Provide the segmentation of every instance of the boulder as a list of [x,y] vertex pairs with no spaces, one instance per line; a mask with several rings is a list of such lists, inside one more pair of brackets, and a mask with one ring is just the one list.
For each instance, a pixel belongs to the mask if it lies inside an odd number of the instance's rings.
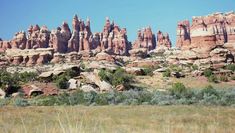
[[113,88],[111,84],[105,81],[100,81],[99,87],[101,92],[104,92],[111,91]]
[[123,67],[123,68],[127,73],[135,75],[144,75],[144,70],[142,68],[134,67]]
[[135,57],[139,57],[143,58],[147,57],[147,49],[145,48],[136,48],[138,49],[133,49],[129,51],[130,56]]
[[85,85],[83,85],[80,89],[85,92],[93,92],[91,91],[95,92],[98,92],[97,88],[96,88],[89,84]]
[[0,90],[0,99],[4,99],[6,96],[6,92],[1,89]]
[[79,80],[73,79],[69,79],[69,82],[68,80],[69,87],[67,88],[72,89],[77,89],[80,85],[78,81]]
[[114,62],[115,60],[112,56],[105,52],[100,52],[102,53],[98,53],[96,56],[96,60],[99,61],[106,60],[107,61]]

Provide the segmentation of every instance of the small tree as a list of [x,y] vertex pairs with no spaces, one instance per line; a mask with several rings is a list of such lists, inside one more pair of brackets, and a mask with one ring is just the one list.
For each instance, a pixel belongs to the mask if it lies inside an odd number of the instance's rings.
[[205,69],[203,73],[205,77],[211,77],[209,76],[213,75],[213,73],[211,69]]
[[163,73],[163,77],[170,77],[171,75],[171,71],[172,70],[168,69],[164,72]]
[[208,77],[208,81],[211,82],[217,83],[218,81],[218,80],[217,76],[213,75],[211,75]]
[[170,90],[171,95],[176,95],[174,96],[180,97],[180,96],[185,94],[187,91],[187,90],[184,84],[179,82],[173,84],[171,89]]
[[226,67],[226,69],[230,70],[234,72],[235,70],[235,64],[228,64]]
[[56,80],[56,86],[61,89],[67,89],[68,87],[68,81],[66,77],[60,77],[60,78]]

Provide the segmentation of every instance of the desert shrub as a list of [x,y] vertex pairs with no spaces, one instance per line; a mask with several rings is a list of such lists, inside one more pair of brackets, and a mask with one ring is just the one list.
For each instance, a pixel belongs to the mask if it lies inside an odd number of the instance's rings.
[[98,74],[101,79],[102,80],[106,81],[110,83],[114,86],[116,86],[122,84],[127,87],[128,86],[129,86],[132,81],[133,76],[129,74],[126,73],[124,69],[120,68],[118,68],[113,72],[114,71],[105,70],[101,70]]
[[225,68],[228,70],[230,70],[234,72],[235,70],[235,64],[228,64]]
[[84,105],[88,106],[97,105],[139,105],[143,104],[162,105],[176,105],[180,104],[185,105],[195,104],[208,105],[214,105],[231,106],[235,105],[235,89],[217,90],[212,87],[213,86],[208,86],[204,89],[199,90],[199,89],[190,90],[190,91],[183,89],[182,85],[178,84],[173,94],[168,92],[162,92],[156,91],[152,92],[145,90],[140,90],[134,89],[126,91],[120,92],[115,91],[103,93],[88,92],[78,91],[71,93],[66,93],[60,94],[56,96],[38,96],[31,99],[27,100],[20,98],[14,99],[0,100],[0,106],[12,104],[16,106],[29,106],[27,105],[42,106],[75,105]]
[[231,80],[235,80],[235,75],[232,75],[231,78]]
[[178,65],[171,65],[170,68],[173,72],[181,72],[182,71],[182,67],[181,69]]
[[204,95],[217,95],[218,94],[216,90],[217,89],[212,88],[214,87],[210,85],[207,86],[200,92]]
[[205,77],[211,77],[209,76],[213,75],[213,73],[211,69],[205,69],[203,73]]
[[93,103],[95,103],[95,98],[97,94],[98,93],[91,91],[93,92],[88,92],[84,93],[84,95],[85,105],[89,105]]
[[13,99],[15,100],[13,101],[15,106],[22,107],[29,106],[30,105],[28,101],[26,99],[20,98],[15,98],[17,99]]
[[228,82],[229,80],[227,75],[220,75],[219,78],[220,81],[224,82]]
[[194,70],[198,70],[199,69],[197,65],[192,65],[192,69]]
[[8,105],[10,103],[10,99],[8,98],[4,98],[6,99],[0,99],[0,107]]
[[25,83],[36,80],[36,79],[38,75],[37,73],[33,72],[25,72],[21,73],[16,73],[15,76],[18,77],[20,78],[18,79],[22,82],[26,82]]
[[68,79],[66,77],[62,76],[63,77],[58,77],[60,78],[56,79],[56,86],[60,89],[67,89],[68,87]]
[[35,97],[35,98],[30,100],[29,103],[30,101],[30,105],[39,106],[51,106],[58,105],[56,101],[56,97],[58,96],[38,96],[40,97]]
[[107,81],[105,82],[109,82],[112,80],[110,79],[112,74],[111,72],[104,69],[101,69],[98,74],[98,75],[101,79],[102,80]]
[[1,88],[6,92],[7,96],[15,92],[19,92],[17,91],[21,88],[20,85],[20,81],[19,83],[20,79],[19,76],[14,75],[16,74],[12,74],[4,70],[0,70],[0,88]]
[[154,76],[153,75],[153,73],[154,69],[150,68],[144,68],[143,71],[144,75]]
[[175,100],[174,96],[170,95],[166,93],[156,91],[156,93],[155,91],[150,102],[151,104],[156,105],[171,105],[174,101]]
[[224,105],[229,106],[235,105],[235,89],[233,89],[235,88],[224,91],[223,96],[221,98],[221,105],[222,105],[226,106]]
[[217,105],[218,101],[218,97],[214,95],[210,95],[206,94],[204,96],[203,94],[203,99],[199,101],[200,104],[207,105]]
[[218,79],[216,75],[211,75],[208,77],[208,81],[211,82],[217,83],[218,81]]
[[178,82],[173,84],[171,89],[170,90],[171,95],[173,95],[177,97],[181,97],[181,96],[186,94],[187,92],[187,90],[183,83]]
[[163,73],[163,77],[170,77],[171,75],[171,71],[172,70],[168,69],[164,72]]
[[79,68],[70,68],[72,69],[67,69],[64,74],[64,76],[66,76],[68,78],[72,78],[78,76],[80,72]]
[[102,94],[96,95],[95,99],[94,100],[95,103],[99,105],[108,105],[109,104],[108,93],[104,93]]

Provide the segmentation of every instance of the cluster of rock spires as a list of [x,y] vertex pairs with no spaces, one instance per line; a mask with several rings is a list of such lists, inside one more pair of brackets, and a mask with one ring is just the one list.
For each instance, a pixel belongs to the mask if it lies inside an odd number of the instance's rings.
[[27,33],[25,32],[20,32],[16,33],[13,39],[9,41],[4,41],[0,39],[0,52],[5,52],[8,58],[6,59],[12,64],[17,65],[22,64],[28,66],[34,66],[35,64],[58,63],[68,60],[68,62],[75,61],[81,59],[89,59],[93,57],[98,60],[105,60],[114,61],[114,58],[121,58],[124,60],[128,60],[123,57],[129,57],[134,60],[137,59],[132,57],[144,58],[151,54],[165,52],[165,55],[167,55],[166,62],[177,64],[192,64],[201,65],[206,64],[207,67],[213,67],[218,68],[223,67],[225,63],[234,62],[235,44],[235,12],[230,12],[228,13],[217,13],[202,17],[193,17],[192,26],[188,20],[179,22],[177,28],[177,40],[176,45],[177,49],[172,49],[172,44],[169,35],[159,31],[155,35],[150,27],[143,28],[142,30],[138,30],[137,35],[137,39],[132,43],[128,41],[127,32],[126,28],[121,28],[115,23],[107,18],[102,32],[96,33],[92,33],[89,19],[85,22],[75,15],[72,22],[72,30],[70,29],[68,24],[65,22],[55,30],[50,31],[46,26],[39,27],[38,25],[30,26]]

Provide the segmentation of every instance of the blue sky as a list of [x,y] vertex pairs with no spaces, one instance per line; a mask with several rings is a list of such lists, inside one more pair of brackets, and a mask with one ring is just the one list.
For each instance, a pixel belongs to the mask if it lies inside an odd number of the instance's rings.
[[102,31],[105,20],[106,15],[107,16],[114,20],[119,26],[128,28],[127,29],[129,40],[133,41],[136,37],[137,30],[143,27],[151,26],[155,34],[159,30],[169,33],[173,43],[175,43],[177,22],[181,20],[187,19],[191,20],[192,16],[197,16],[206,15],[215,12],[225,12],[235,10],[235,0],[112,0],[43,0],[1,0],[0,5],[0,38],[7,40],[11,39],[16,31],[25,30],[32,24],[47,25],[49,29],[54,29],[61,25],[62,21],[67,21],[70,25],[74,14],[78,14],[82,19],[86,19],[88,16],[91,20],[91,27],[93,32]]

